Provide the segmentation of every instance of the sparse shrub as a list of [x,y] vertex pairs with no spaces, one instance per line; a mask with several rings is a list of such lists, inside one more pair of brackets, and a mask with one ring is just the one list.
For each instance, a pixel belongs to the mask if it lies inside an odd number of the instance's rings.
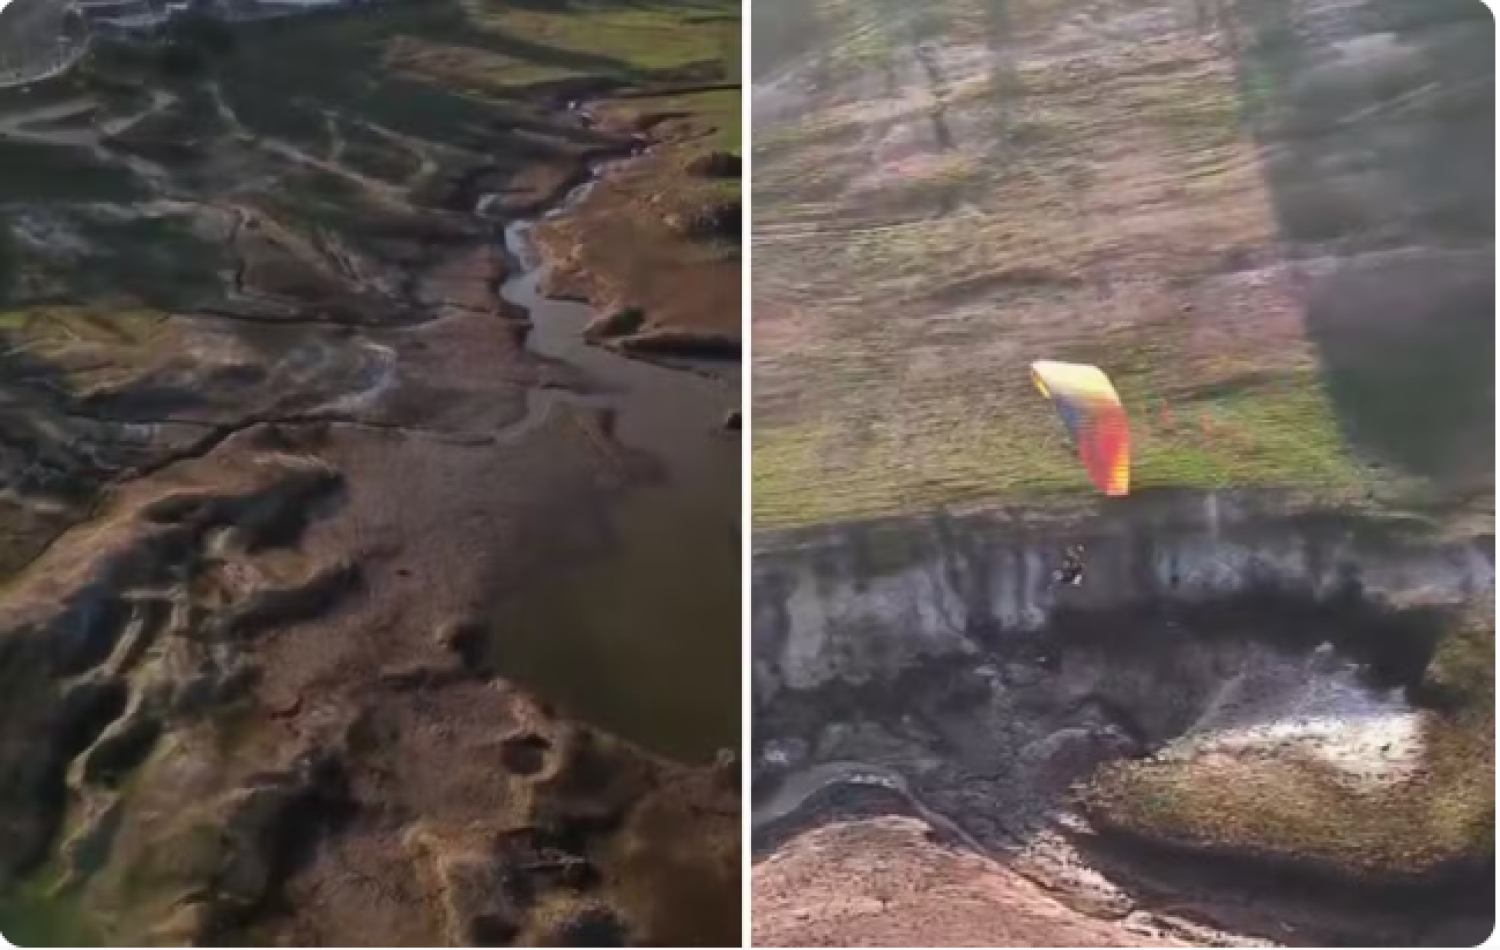
[[702,239],[720,238],[735,239],[741,235],[742,205],[738,200],[716,200],[705,202],[689,210],[671,214],[666,219],[667,226],[687,236]]
[[622,309],[596,319],[585,329],[585,337],[591,340],[597,340],[627,336],[639,332],[645,323],[646,315],[640,307],[626,307]]
[[695,156],[686,164],[685,169],[688,174],[704,177],[721,178],[739,178],[742,173],[742,161],[740,156],[726,151],[713,151]]

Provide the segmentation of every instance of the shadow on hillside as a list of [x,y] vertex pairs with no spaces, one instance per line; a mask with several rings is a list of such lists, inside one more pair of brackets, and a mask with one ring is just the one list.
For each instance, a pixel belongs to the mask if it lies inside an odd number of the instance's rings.
[[1293,259],[1318,259],[1318,266],[1301,269],[1308,334],[1319,350],[1331,399],[1350,442],[1377,460],[1452,487],[1494,477],[1494,34],[1489,12],[1473,0],[1372,0],[1359,14],[1314,20],[1314,4],[1297,0],[1228,4],[1206,0],[1233,41],[1243,119],[1257,139],[1284,246]]

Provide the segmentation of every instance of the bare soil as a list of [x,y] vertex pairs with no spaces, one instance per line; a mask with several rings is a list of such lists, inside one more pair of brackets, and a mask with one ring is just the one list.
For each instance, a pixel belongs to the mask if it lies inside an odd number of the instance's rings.
[[602,129],[617,135],[634,135],[652,143],[647,154],[627,165],[612,167],[572,215],[541,228],[537,237],[554,264],[549,291],[587,300],[605,314],[638,309],[642,320],[629,334],[612,336],[610,342],[629,353],[737,359],[741,322],[740,269],[740,199],[738,175],[724,182],[690,172],[690,162],[717,132],[707,121],[688,114],[673,122],[648,121],[629,98],[598,103]]
[[753,938],[755,945],[781,947],[830,946],[875,947],[890,946],[1173,947],[1198,945],[1151,926],[1149,917],[1126,923],[1096,919],[1057,902],[1032,881],[990,859],[942,841],[930,826],[915,818],[879,817],[850,821],[834,821],[784,843],[774,859],[756,864],[752,884],[756,898]]

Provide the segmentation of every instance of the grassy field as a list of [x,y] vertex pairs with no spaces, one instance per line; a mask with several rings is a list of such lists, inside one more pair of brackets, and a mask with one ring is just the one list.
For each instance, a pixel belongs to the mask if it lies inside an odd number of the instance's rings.
[[55,861],[38,871],[22,886],[0,896],[0,932],[12,945],[24,947],[99,947],[108,945],[88,920],[78,899],[58,889],[61,874]]
[[106,945],[88,925],[76,902],[37,893],[24,895],[0,900],[0,931],[13,945],[25,947],[93,947]]
[[[326,147],[323,109],[350,114],[419,138],[442,142],[467,141],[517,105],[515,98],[536,84],[585,78],[643,85],[674,71],[693,69],[717,80],[736,68],[739,30],[736,5],[720,0],[690,3],[576,2],[555,8],[481,0],[423,2],[412,0],[366,13],[331,16],[312,22],[267,24],[245,33],[219,67],[227,99],[255,130]],[[279,68],[266,71],[265,58],[274,56]]]
[[114,344],[125,346],[137,346],[147,341],[165,318],[164,314],[155,310],[97,305],[93,306],[35,306],[12,310],[0,309],[0,332],[12,334],[32,345],[49,341]]
[[[911,402],[881,402],[859,416],[759,427],[754,432],[754,503],[758,525],[790,526],[985,501],[1044,503],[1092,497],[1095,493],[1052,407],[1023,379],[980,382],[973,398],[936,399],[920,416],[910,412]],[[1202,489],[1299,486],[1338,500],[1356,500],[1378,487],[1373,474],[1350,453],[1319,381],[1297,374],[1214,394],[1177,393],[1160,375],[1115,373],[1114,380],[1126,403],[1138,409],[1132,428],[1133,491],[1170,488]],[[862,431],[842,428],[850,418],[861,418]],[[1159,411],[1143,417],[1138,408],[1152,405]]]
[[[1315,41],[1287,27],[1306,2],[1239,7],[1195,23],[1150,3],[1106,2],[1075,18],[1071,4],[946,0],[916,9],[891,3],[769,1],[755,7],[758,89],[755,159],[755,524],[771,529],[989,500],[1023,504],[1093,495],[1054,411],[1029,384],[1028,363],[1039,358],[1094,362],[1109,372],[1131,414],[1135,488],[1275,488],[1329,502],[1412,503],[1493,484],[1493,224],[1471,209],[1493,207],[1486,135],[1493,127],[1493,80],[1480,50],[1494,38],[1450,28],[1471,14],[1450,3],[1420,23],[1391,19],[1413,54],[1397,60],[1338,59],[1343,36]],[[1342,80],[1317,70],[1335,60],[1349,65]]]
[[683,94],[637,97],[614,103],[617,108],[637,114],[686,114],[710,131],[701,143],[703,148],[740,154],[742,150],[742,99],[740,91],[735,88]]

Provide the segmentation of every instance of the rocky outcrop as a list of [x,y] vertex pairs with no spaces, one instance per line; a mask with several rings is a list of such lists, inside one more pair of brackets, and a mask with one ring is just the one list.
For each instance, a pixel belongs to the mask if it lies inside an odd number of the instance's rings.
[[[753,638],[758,690],[763,696],[781,687],[804,689],[835,681],[858,683],[888,678],[920,658],[973,654],[991,638],[1036,632],[1061,618],[1175,604],[1206,604],[1272,591],[1319,604],[1347,596],[1393,608],[1457,607],[1494,586],[1492,555],[1485,541],[1449,543],[1396,540],[1385,522],[1348,517],[1264,513],[1212,495],[1085,524],[1049,524],[987,513],[834,528],[764,540],[754,568]],[[1085,544],[1087,571],[1082,587],[1061,587],[1051,581],[1065,545]]]
[[[999,859],[1091,914],[1153,916],[1161,893],[1179,894],[1208,930],[1196,933],[1171,913],[1170,931],[1193,943],[1240,932],[1280,940],[1279,926],[1308,940],[1423,939],[1445,912],[1420,909],[1434,879],[1483,880],[1483,824],[1492,810],[1484,690],[1493,570],[1488,537],[1463,542],[1392,532],[1390,522],[1181,499],[1094,522],[986,513],[847,526],[764,539],[755,565],[755,818],[764,875],[810,848],[804,829],[869,815],[829,801],[855,787],[890,788],[902,808],[969,852]],[[1177,874],[1137,887],[1144,845],[1220,862],[1212,883]],[[1088,572],[1081,588],[1055,586],[1049,575],[1066,544],[1084,542]],[[830,880],[869,843],[852,837],[820,859]],[[1313,894],[1261,882],[1265,867],[1321,883]],[[1261,915],[1232,912],[1223,896],[1250,890],[1267,909]],[[871,884],[854,874],[836,888],[838,901],[868,901]],[[874,909],[826,925],[843,934],[879,923]],[[760,906],[782,932],[803,934],[787,907]],[[1360,888],[1406,888],[1399,899],[1361,903]],[[1041,913],[1022,894],[1006,914]],[[930,856],[912,855],[902,873],[918,874]]]

